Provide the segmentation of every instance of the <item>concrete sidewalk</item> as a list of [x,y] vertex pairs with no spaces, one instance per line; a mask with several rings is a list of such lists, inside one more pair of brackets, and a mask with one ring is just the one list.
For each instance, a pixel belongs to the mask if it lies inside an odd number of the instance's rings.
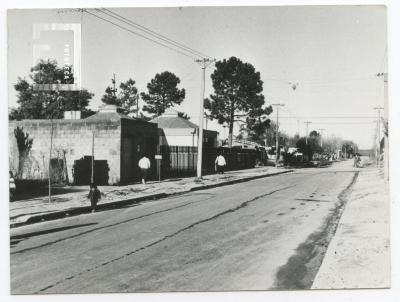
[[384,181],[382,172],[375,168],[371,167],[362,170],[348,200],[334,236],[330,243],[321,266],[312,285],[312,289],[341,289],[364,288],[386,288],[390,286],[390,203],[388,185]]
[[[147,200],[152,200],[172,195],[219,186],[232,184],[240,182],[290,172],[293,170],[271,167],[260,167],[258,168],[236,171],[230,171],[220,175],[206,175],[201,182],[196,182],[194,177],[178,179],[165,180],[161,182],[149,182],[145,185],[139,184],[135,184],[124,186],[105,186],[99,187],[102,194],[102,198],[98,205],[99,210],[119,207]],[[70,187],[70,193],[54,195],[50,204],[48,197],[44,197],[15,201],[10,203],[10,226],[14,227],[26,224],[65,217],[66,216],[90,212],[90,203],[87,197],[89,186]]]

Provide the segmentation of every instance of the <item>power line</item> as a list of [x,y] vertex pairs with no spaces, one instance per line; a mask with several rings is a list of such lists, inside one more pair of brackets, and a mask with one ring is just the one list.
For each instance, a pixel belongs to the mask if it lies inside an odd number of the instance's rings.
[[[316,124],[326,124],[339,125],[354,124],[352,125],[371,124],[376,123],[376,120],[368,122],[320,122],[314,121],[311,123]],[[288,125],[295,125],[295,123],[284,123],[283,121],[283,124]]]
[[173,40],[148,28],[133,21],[114,12],[106,8],[103,8],[102,11],[98,9],[95,10],[97,10],[112,17],[117,19],[138,29],[145,32],[150,35],[154,37],[162,40],[175,46],[191,53],[197,56],[213,59],[212,57],[207,55],[192,48],[183,44]]
[[368,119],[377,118],[374,116],[281,116],[281,118],[285,118],[290,119],[290,118],[297,119]]
[[192,58],[190,59],[196,60],[197,58],[175,48],[169,46],[165,44],[150,38],[146,36],[129,29],[114,22],[106,19],[93,13],[88,11],[89,10],[84,9],[83,11],[86,13],[95,17],[109,23],[133,34],[141,37],[152,42],[169,49],[187,57]]
[[337,80],[331,79],[333,80],[319,81],[310,81],[304,80],[306,81],[299,80],[293,81],[281,79],[271,78],[263,78],[263,81],[269,81],[281,83],[286,85],[290,85],[293,90],[294,90],[299,86],[323,87],[325,86],[344,85],[350,82],[372,81],[377,79],[372,75],[368,77],[358,78],[353,78]]

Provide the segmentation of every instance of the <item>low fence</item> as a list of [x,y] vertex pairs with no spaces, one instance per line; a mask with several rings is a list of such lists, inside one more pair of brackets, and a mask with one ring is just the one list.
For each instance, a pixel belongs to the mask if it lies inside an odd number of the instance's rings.
[[[262,150],[250,149],[228,148],[213,148],[207,147],[203,149],[203,158],[202,160],[203,174],[215,173],[215,160],[218,154],[224,155],[227,165],[225,170],[236,170],[252,168],[260,164],[264,164],[267,160],[267,156],[266,152]],[[162,155],[161,176],[163,178],[179,177],[192,176],[196,174],[197,158],[197,147],[175,146],[160,146],[160,154]]]

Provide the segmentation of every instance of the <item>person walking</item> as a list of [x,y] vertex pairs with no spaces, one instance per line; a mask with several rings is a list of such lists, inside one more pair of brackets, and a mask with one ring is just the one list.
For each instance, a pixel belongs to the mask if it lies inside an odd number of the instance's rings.
[[215,169],[218,174],[224,174],[224,169],[226,165],[226,161],[223,155],[219,154],[218,155],[215,161]]
[[359,155],[355,154],[354,159],[353,167],[357,168],[358,166],[358,156]]
[[15,180],[12,171],[9,171],[9,200],[12,201],[13,201],[15,196],[16,190]]
[[87,196],[91,203],[92,213],[94,213],[95,212],[98,201],[101,199],[101,193],[98,189],[96,185],[92,183],[90,186],[90,190],[88,196]]
[[139,160],[138,165],[141,171],[142,184],[145,184],[149,169],[150,169],[151,165],[149,158],[148,158],[145,156],[144,156]]
[[357,160],[356,167],[358,168],[362,168],[361,159],[361,157],[358,153],[357,155]]

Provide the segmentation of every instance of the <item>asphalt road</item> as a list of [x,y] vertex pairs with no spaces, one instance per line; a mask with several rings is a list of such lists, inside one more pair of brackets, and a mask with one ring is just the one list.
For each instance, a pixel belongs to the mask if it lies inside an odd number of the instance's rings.
[[330,168],[304,169],[291,173],[182,195],[118,209],[88,214],[11,229],[11,293],[18,294],[128,292],[258,290],[273,289],[309,288],[318,269],[352,184],[356,181],[357,174],[346,161]]

